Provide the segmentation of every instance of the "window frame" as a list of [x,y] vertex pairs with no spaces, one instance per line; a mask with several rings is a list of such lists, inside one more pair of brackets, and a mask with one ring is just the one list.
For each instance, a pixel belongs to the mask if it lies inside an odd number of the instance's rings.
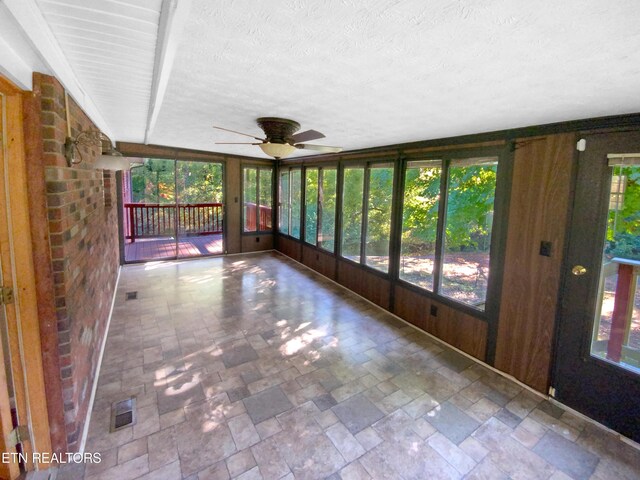
[[[339,242],[336,246],[336,256],[342,260],[357,265],[386,278],[395,278],[392,274],[396,261],[394,251],[395,224],[397,223],[395,206],[398,200],[398,179],[399,171],[397,158],[387,156],[374,159],[356,162],[342,162],[339,169],[338,182],[339,204],[340,208],[339,217],[339,236]],[[393,171],[391,211],[391,224],[389,236],[389,261],[387,271],[377,269],[366,263],[366,237],[369,215],[369,201],[371,170],[377,165],[389,165]],[[360,253],[358,262],[343,256],[342,247],[343,232],[344,192],[344,171],[350,168],[364,168],[362,207],[361,208],[362,218],[360,229]]]
[[[506,229],[508,210],[508,201],[512,171],[512,162],[507,152],[508,145],[442,150],[403,158],[401,163],[399,204],[397,209],[399,222],[398,230],[399,234],[396,238],[398,248],[397,259],[399,264],[401,253],[401,237],[403,224],[406,172],[409,162],[441,160],[440,194],[434,261],[433,283],[434,289],[430,290],[401,278],[398,269],[394,277],[398,285],[428,296],[443,304],[451,306],[463,312],[485,320],[496,317],[499,307],[504,255],[506,244]],[[441,293],[442,274],[445,240],[446,218],[449,196],[449,169],[452,160],[458,160],[484,157],[497,157],[496,180],[494,192],[493,214],[489,255],[489,269],[484,310],[472,304],[460,301]]]
[[[277,170],[277,183],[276,187],[278,192],[278,217],[277,221],[278,225],[275,231],[280,234],[284,235],[298,241],[303,242],[305,223],[306,210],[305,205],[305,186],[306,184],[305,165],[299,164],[288,166],[280,166]],[[291,185],[292,172],[300,171],[300,223],[299,221],[300,234],[298,238],[291,234],[292,228],[292,199],[291,194],[292,190]],[[280,230],[280,219],[281,221],[280,208],[283,201],[280,195],[281,191],[281,179],[284,172],[288,179],[288,193],[286,201],[287,205],[287,232]]]
[[[274,210],[276,204],[275,200],[274,177],[276,170],[273,165],[257,164],[246,163],[241,165],[241,188],[240,197],[242,201],[241,206],[241,235],[272,234],[275,232],[274,224],[276,220],[276,216]],[[258,211],[260,196],[260,179],[261,171],[267,171],[268,169],[271,174],[271,228],[262,230],[259,227],[259,209]],[[246,211],[245,202],[245,172],[248,168],[256,170],[256,192],[255,196],[256,214],[256,230],[245,230]]]

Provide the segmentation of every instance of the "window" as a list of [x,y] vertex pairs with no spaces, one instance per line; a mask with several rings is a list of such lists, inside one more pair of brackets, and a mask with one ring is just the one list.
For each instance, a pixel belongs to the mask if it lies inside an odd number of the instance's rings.
[[304,238],[306,242],[316,246],[317,238],[318,212],[318,168],[307,168],[305,172],[305,234]]
[[289,188],[289,170],[280,171],[279,194],[279,210],[278,214],[279,224],[279,231],[285,234],[289,234],[289,209],[290,205]]
[[405,177],[400,264],[399,277],[408,282],[431,291],[434,289],[434,272],[440,196],[442,161],[438,160],[408,162]]
[[302,191],[301,178],[301,168],[291,169],[290,180],[290,197],[291,201],[290,214],[289,234],[296,239],[300,239],[301,211],[301,195]]
[[319,220],[318,247],[328,251],[334,252],[335,224],[337,172],[337,168],[320,168],[320,183],[318,210]]
[[362,224],[363,212],[364,174],[365,170],[364,167],[349,167],[344,169],[343,196],[342,235],[341,256],[357,262],[360,262],[361,248]]
[[280,172],[280,189],[279,230],[280,232],[291,236],[298,239],[300,238],[301,213],[301,195],[302,191],[301,178],[301,168],[292,168]]
[[243,168],[243,232],[255,232],[270,231],[272,228],[272,184],[273,170],[269,167],[256,167],[252,166]]
[[388,272],[389,266],[389,251],[393,188],[393,181],[394,171],[393,164],[374,164],[368,170],[368,185],[367,216],[365,242],[365,264],[383,272]]
[[[399,278],[417,286],[479,309],[484,310],[488,284],[490,252],[498,157],[493,156],[484,158],[448,159],[437,159],[407,162],[405,177]],[[447,199],[443,210],[441,199]],[[442,209],[445,216],[440,218]]]
[[440,291],[443,295],[484,310],[486,298],[489,270],[489,262],[496,182],[497,157],[483,158],[455,159],[450,161],[447,179],[448,188]]

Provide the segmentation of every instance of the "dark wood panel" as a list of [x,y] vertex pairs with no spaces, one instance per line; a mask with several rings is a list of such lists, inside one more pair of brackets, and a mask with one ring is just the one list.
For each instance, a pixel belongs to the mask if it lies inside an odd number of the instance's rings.
[[331,255],[314,248],[307,245],[303,245],[302,252],[302,263],[323,275],[333,280],[336,278],[336,259]]
[[401,318],[425,331],[427,330],[427,324],[430,310],[431,302],[430,298],[408,289],[401,286],[395,286],[394,313]]
[[[544,393],[548,389],[554,327],[570,194],[575,135],[570,134],[520,140],[515,154],[502,294],[495,362],[497,368],[510,374],[526,384]],[[540,241],[552,242],[551,257],[540,256]]]
[[[399,285],[395,289],[394,313],[414,325],[426,331],[453,346],[483,361],[485,356],[487,337],[487,323],[470,315],[463,313],[412,290]],[[431,306],[437,308],[436,316],[431,315]]]
[[432,334],[453,346],[483,361],[485,360],[486,345],[487,339],[487,323],[484,321],[435,301],[431,301],[431,305],[437,309],[437,315],[429,315],[427,323],[427,331]]
[[295,260],[301,262],[302,258],[301,249],[301,244],[293,239],[280,235],[278,235],[277,242],[277,250]]
[[367,299],[388,310],[390,305],[390,284],[389,280],[370,272],[359,266],[343,261],[339,260],[338,264],[337,281],[344,286]]
[[262,234],[258,235],[242,235],[242,253],[251,252],[255,252],[260,251],[269,250],[273,249],[274,241],[274,236],[267,234]]

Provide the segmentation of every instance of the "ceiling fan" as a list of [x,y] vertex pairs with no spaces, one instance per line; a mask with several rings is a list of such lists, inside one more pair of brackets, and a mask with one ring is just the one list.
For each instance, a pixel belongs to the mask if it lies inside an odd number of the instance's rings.
[[258,145],[264,153],[276,159],[283,158],[292,154],[297,149],[313,150],[323,153],[336,153],[342,151],[342,147],[337,147],[304,143],[300,143],[306,141],[319,139],[325,137],[325,135],[315,130],[307,130],[303,132],[295,133],[301,128],[298,122],[288,119],[273,117],[261,117],[256,120],[257,124],[264,132],[266,138],[260,138],[253,135],[240,132],[217,126],[213,126],[213,128],[234,133],[241,135],[248,136],[260,142],[216,142],[216,144],[235,144]]

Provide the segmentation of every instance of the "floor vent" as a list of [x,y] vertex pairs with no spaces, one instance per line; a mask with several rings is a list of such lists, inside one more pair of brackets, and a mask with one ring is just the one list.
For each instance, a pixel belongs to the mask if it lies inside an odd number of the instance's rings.
[[133,300],[137,299],[137,296],[138,292],[136,291],[132,291],[130,292],[126,292],[126,300]]
[[136,402],[135,396],[127,399],[116,402],[112,404],[111,413],[111,424],[110,431],[113,432],[131,425],[135,424],[136,420],[135,408]]

